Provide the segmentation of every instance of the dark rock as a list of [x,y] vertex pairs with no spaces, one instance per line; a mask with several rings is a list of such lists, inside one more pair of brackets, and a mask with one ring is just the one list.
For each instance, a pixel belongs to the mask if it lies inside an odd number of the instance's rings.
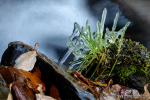
[[[64,76],[70,76],[66,73],[55,63],[42,54],[38,52],[37,61],[35,65],[36,66],[38,66],[41,72],[41,78],[44,83],[45,83],[46,87],[46,92],[47,96],[49,94],[49,90],[51,86],[51,85],[55,84],[55,85],[58,90],[60,94],[61,99],[64,100],[69,99],[80,100],[80,97],[76,87],[71,84],[70,79],[68,79]],[[4,53],[1,60],[1,64],[5,66],[13,66],[15,63],[16,58],[20,55],[28,51],[34,50],[33,49],[33,48],[21,42],[20,42],[16,41],[18,42],[13,42],[8,45],[8,47]]]

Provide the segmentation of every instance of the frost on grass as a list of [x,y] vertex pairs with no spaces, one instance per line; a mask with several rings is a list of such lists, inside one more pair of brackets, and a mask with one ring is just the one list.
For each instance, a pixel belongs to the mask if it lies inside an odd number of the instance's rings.
[[[101,20],[97,22],[96,27],[97,25],[97,28],[95,32],[91,31],[91,28],[87,21],[86,25],[81,27],[80,26],[79,24],[75,23],[73,32],[69,39],[68,44],[69,52],[71,52],[75,57],[75,58],[72,62],[70,69],[72,71],[77,71],[79,72],[86,77],[92,80],[106,80],[111,79],[109,78],[116,79],[116,78],[113,77],[117,77],[117,82],[122,84],[125,85],[131,85],[127,83],[129,83],[131,76],[136,76],[137,78],[139,74],[143,77],[150,77],[150,52],[141,44],[137,42],[133,41],[129,39],[125,39],[124,36],[128,26],[129,26],[130,22],[127,22],[124,27],[118,30],[116,30],[117,26],[117,23],[119,19],[119,13],[117,13],[115,19],[114,17],[114,22],[112,28],[110,29],[105,26],[105,22],[107,13],[107,9],[104,9],[102,15]],[[146,79],[146,82],[143,83],[145,83],[150,82],[150,79]]]

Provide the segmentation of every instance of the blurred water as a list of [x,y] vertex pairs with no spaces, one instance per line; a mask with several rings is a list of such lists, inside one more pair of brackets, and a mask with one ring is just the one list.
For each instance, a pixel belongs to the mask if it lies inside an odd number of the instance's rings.
[[[120,11],[120,17],[118,25],[120,25],[116,28],[120,28],[125,25],[129,18],[132,23],[128,29],[128,31],[126,35],[134,40],[139,41],[146,46],[150,48],[149,43],[150,45],[149,34],[149,25],[150,25],[149,14],[148,12],[150,8],[148,0],[137,0],[135,4],[133,0],[132,2],[129,0],[0,0],[0,49],[1,47],[0,54],[0,58],[4,51],[7,47],[8,43],[12,41],[22,41],[33,46],[35,42],[39,42],[40,46],[39,51],[44,53],[50,58],[57,62],[58,58],[63,56],[66,49],[66,44],[68,36],[72,34],[73,26],[74,22],[78,22],[81,25],[85,24],[87,18],[94,31],[96,21],[100,18],[103,9],[106,7],[108,11],[106,22],[106,27],[112,27],[113,20],[116,12]],[[116,3],[111,1],[120,1],[120,3]],[[122,10],[123,7],[126,10]]]
[[33,45],[34,45],[35,41],[40,43],[40,51],[47,55],[49,57],[56,61],[58,59],[53,48],[56,47],[65,47],[66,41],[68,37],[72,32],[74,22],[78,22],[79,24],[83,25],[88,18],[89,21],[93,26],[96,21],[96,20],[90,13],[86,8],[86,0],[0,0],[0,48],[1,48],[0,52],[0,56],[2,55],[3,51],[7,48],[7,44],[12,41],[22,41],[28,44]]

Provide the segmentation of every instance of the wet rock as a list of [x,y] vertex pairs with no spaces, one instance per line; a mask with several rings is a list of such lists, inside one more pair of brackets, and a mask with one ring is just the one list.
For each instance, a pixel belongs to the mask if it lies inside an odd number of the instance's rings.
[[[39,52],[37,56],[37,60],[35,66],[36,67],[37,65],[41,72],[41,79],[44,84],[45,82],[46,90],[46,95],[50,94],[49,91],[50,87],[54,84],[56,88],[57,88],[60,95],[60,97],[62,100],[71,99],[80,100],[80,97],[76,87],[70,82],[71,79],[65,78],[70,76],[66,73],[55,63],[42,54],[40,53]],[[33,48],[21,42],[17,41],[18,42],[13,42],[8,45],[8,47],[4,53],[1,60],[1,64],[5,66],[14,66],[16,58],[17,58],[22,54],[29,51],[33,50]]]

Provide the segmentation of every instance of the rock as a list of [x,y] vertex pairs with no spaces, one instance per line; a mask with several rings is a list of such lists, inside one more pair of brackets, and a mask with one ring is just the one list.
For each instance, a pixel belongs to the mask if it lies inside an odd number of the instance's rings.
[[[83,99],[83,97],[82,93],[85,93],[83,92],[79,92],[79,90],[83,90],[78,86],[73,84],[74,83],[70,81],[74,79],[70,76],[70,75],[62,70],[56,63],[49,59],[44,55],[38,52],[37,55],[37,60],[35,66],[39,68],[41,75],[41,79],[42,81],[45,85],[46,89],[45,93],[46,95],[50,94],[50,90],[49,92],[51,86],[54,85],[57,89],[60,95],[60,97],[62,100],[71,99],[80,100],[82,96]],[[8,47],[5,51],[3,55],[1,60],[1,64],[5,66],[14,66],[16,58],[17,58],[22,54],[33,50],[33,48],[21,42],[17,41],[15,42],[11,42],[8,46]]]

